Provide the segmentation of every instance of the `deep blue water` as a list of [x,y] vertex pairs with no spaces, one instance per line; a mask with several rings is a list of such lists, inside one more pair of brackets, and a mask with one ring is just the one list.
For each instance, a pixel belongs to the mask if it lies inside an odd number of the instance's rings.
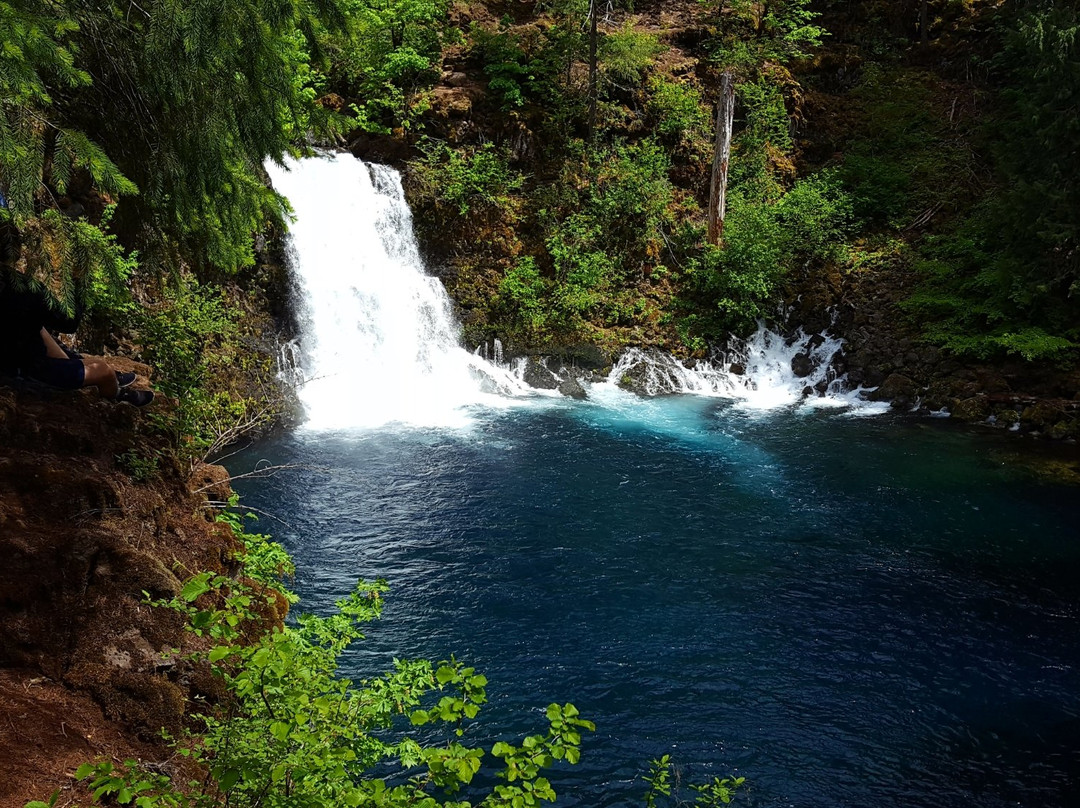
[[640,806],[648,760],[669,752],[690,782],[737,773],[751,785],[742,801],[759,806],[1080,806],[1080,491],[1042,481],[1012,457],[1020,442],[977,435],[936,423],[791,412],[755,417],[708,398],[675,397],[612,409],[584,403],[478,414],[473,428],[457,431],[394,430],[329,434],[297,432],[260,446],[229,463],[236,474],[260,459],[309,466],[271,479],[237,483],[245,502],[284,519],[260,523],[295,555],[303,610],[323,613],[361,577],[389,579],[392,589],[383,618],[348,660],[348,674],[360,676],[385,669],[393,657],[460,658],[476,665],[490,679],[489,699],[474,738],[488,742],[543,729],[542,708],[551,701],[573,701],[599,728],[585,739],[582,763],[552,776],[562,806]]

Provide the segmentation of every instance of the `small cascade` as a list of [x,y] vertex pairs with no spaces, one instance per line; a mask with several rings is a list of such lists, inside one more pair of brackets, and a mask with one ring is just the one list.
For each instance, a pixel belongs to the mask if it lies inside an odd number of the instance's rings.
[[800,329],[788,339],[763,325],[747,340],[732,340],[725,351],[716,351],[709,360],[686,364],[663,352],[633,348],[622,354],[609,375],[608,382],[648,396],[677,393],[703,395],[734,399],[738,407],[749,410],[767,410],[795,406],[811,408],[847,408],[859,414],[873,414],[887,410],[888,404],[865,401],[861,389],[850,389],[845,375],[837,371],[836,362],[842,352],[842,340],[827,334],[807,334]]
[[291,230],[295,274],[303,296],[300,345],[282,357],[282,372],[306,379],[299,392],[311,429],[337,429],[399,423],[421,426],[459,426],[469,423],[467,410],[471,405],[506,406],[512,398],[531,394],[510,371],[462,349],[449,298],[439,281],[426,273],[412,230],[412,220],[397,172],[389,167],[365,164],[345,153],[266,167],[277,190],[288,198],[296,214]]

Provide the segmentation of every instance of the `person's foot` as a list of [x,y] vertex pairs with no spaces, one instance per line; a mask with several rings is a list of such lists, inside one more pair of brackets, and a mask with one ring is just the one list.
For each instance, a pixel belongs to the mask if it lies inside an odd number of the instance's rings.
[[134,372],[122,371],[115,371],[117,381],[119,388],[125,388],[133,384],[137,377]]
[[147,405],[154,399],[154,395],[153,391],[143,390],[121,389],[115,399],[119,402],[125,402],[140,407]]

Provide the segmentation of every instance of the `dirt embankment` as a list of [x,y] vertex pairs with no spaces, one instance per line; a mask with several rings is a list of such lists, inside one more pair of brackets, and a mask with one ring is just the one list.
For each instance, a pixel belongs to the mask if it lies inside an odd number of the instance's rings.
[[[182,726],[187,698],[216,691],[211,677],[169,653],[183,641],[180,619],[166,610],[147,607],[144,592],[157,599],[178,593],[183,580],[199,570],[234,570],[235,539],[227,526],[215,523],[206,499],[227,499],[227,473],[218,466],[204,466],[192,479],[172,468],[139,469],[136,461],[162,442],[153,424],[171,406],[160,398],[144,410],[99,400],[92,391],[60,392],[0,378],[0,615],[0,758],[5,776],[0,779],[0,808],[20,808],[29,799],[46,799],[54,789],[62,790],[58,805],[73,804],[72,773],[81,762],[103,758],[138,758],[171,767],[158,733],[162,727],[175,731]],[[116,368],[136,370],[144,381],[149,368],[122,360],[110,361]]]

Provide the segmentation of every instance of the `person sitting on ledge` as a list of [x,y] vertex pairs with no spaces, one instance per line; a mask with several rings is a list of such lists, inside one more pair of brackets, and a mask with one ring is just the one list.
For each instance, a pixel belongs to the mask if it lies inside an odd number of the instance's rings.
[[86,358],[61,346],[47,329],[70,333],[77,329],[83,312],[78,308],[70,317],[59,313],[50,308],[45,290],[30,280],[17,281],[10,272],[4,272],[0,280],[0,372],[32,378],[55,388],[72,390],[96,385],[100,397],[141,406],[151,403],[155,395],[151,391],[127,389],[136,379],[135,373],[115,371],[103,360]]

